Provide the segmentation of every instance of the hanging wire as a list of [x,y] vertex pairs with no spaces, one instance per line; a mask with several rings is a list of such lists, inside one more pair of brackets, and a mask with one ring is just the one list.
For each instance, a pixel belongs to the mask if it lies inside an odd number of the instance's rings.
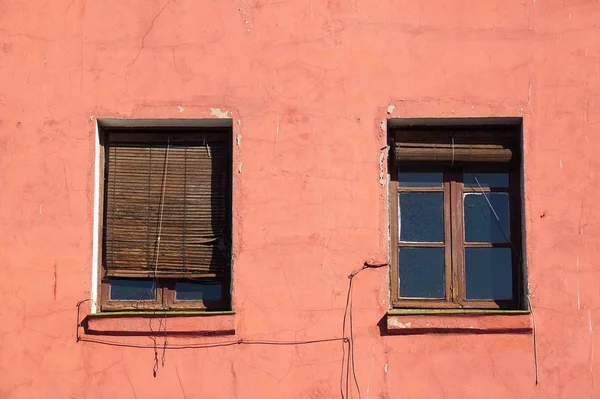
[[164,320],[164,340],[162,356],[162,367],[166,366],[165,365],[166,355],[166,351],[168,343],[167,336],[167,318],[165,315]]
[[154,356],[153,373],[153,377],[155,377],[157,376],[158,366],[158,353],[156,345],[156,340],[153,336],[154,346]]
[[[248,340],[242,338],[235,340],[224,341],[209,343],[198,344],[170,345],[167,348],[171,350],[194,349],[198,349],[222,347],[237,345],[267,345],[280,346],[305,345],[321,343],[340,342],[348,342],[348,338],[342,337],[329,338],[297,341],[252,340]],[[84,327],[84,321],[87,319],[80,320],[80,308],[82,304],[91,300],[89,298],[77,302],[76,307],[77,314],[76,333],[76,341],[81,342],[79,341],[119,347],[123,347],[145,349],[154,349],[156,345],[144,345],[118,342],[81,336],[79,328]],[[152,333],[154,332],[150,324],[150,329]]]
[[[155,291],[158,287],[158,269],[163,221],[166,192],[166,186],[169,162],[170,142],[171,135],[169,134],[167,138],[167,143],[163,173],[160,202],[159,207],[159,224],[157,233],[156,252],[154,270],[154,283]],[[159,318],[159,327],[158,332],[164,329],[164,339],[161,362],[163,367],[165,363],[167,343],[168,344],[166,323],[168,318],[164,315]],[[155,377],[158,369],[158,353],[155,336],[153,338],[155,355],[153,373]],[[152,325],[152,319],[150,319],[150,328],[152,332],[151,323]]]
[[149,318],[148,321],[149,329],[151,333],[149,337],[152,341],[153,342],[152,347],[154,355],[152,373],[154,378],[155,377],[157,376],[158,368],[158,353],[157,342],[152,325],[153,318]]
[[155,283],[157,283],[157,273],[159,258],[161,239],[162,228],[164,211],[164,207],[166,191],[166,185],[168,166],[170,143],[170,135],[169,133],[167,146],[166,151],[164,167],[162,183],[161,194],[161,198],[159,206],[159,224],[157,234],[156,254],[155,259],[154,275]]
[[76,334],[77,342],[81,341],[80,340],[79,329],[81,327],[80,308],[82,304],[86,302],[91,301],[91,298],[87,298],[89,299],[84,299],[78,302],[77,302],[76,306],[77,310],[77,321]]
[[510,239],[506,234],[503,229],[500,223],[500,219],[496,211],[490,201],[486,193],[480,183],[476,175],[471,172],[471,176],[472,176],[476,182],[488,205],[494,216],[494,219],[505,241],[509,243],[513,251],[518,257],[520,262],[522,262],[522,257],[520,252],[516,248]]
[[[353,309],[353,278],[363,270],[369,268],[379,268],[388,266],[388,263],[375,263],[369,260],[365,262],[362,268],[356,270],[349,275],[349,283],[343,319],[342,337],[328,338],[300,341],[247,340],[242,338],[234,340],[200,344],[168,345],[168,349],[176,350],[187,349],[201,349],[239,345],[291,346],[338,342],[342,342],[342,363],[340,379],[340,393],[342,399],[349,399],[352,392],[350,388],[350,379],[353,379],[359,399],[362,397],[357,377],[354,350]],[[79,328],[83,326],[80,317],[80,306],[90,298],[77,302],[77,320],[76,337],[77,341],[120,347],[147,349],[153,349],[154,354],[153,373],[155,378],[158,370],[158,350],[156,341],[155,332],[152,327],[152,317],[149,326],[153,343],[149,345],[132,344],[92,338],[80,335]],[[159,320],[165,319],[164,327],[165,341],[163,346],[162,363],[164,368],[167,345],[166,312],[163,312]],[[349,327],[349,337],[346,336],[346,327],[347,323]]]
[[[342,371],[342,375],[340,381],[340,391],[342,399],[348,399],[352,391],[350,389],[350,383],[351,373],[359,399],[361,398],[361,392],[356,373],[355,363],[353,321],[353,278],[363,270],[369,268],[379,268],[388,266],[388,263],[378,263],[368,259],[363,265],[363,267],[352,272],[348,277],[349,283],[343,320],[342,335],[346,338],[346,320],[348,317],[349,325],[348,349],[348,353],[346,357],[346,346],[343,344]],[[345,364],[346,374],[344,379],[344,366]],[[344,380],[345,382],[345,391],[344,388]]]
[[[344,399],[349,398],[349,382],[350,378],[349,374],[350,368],[350,352],[352,349],[352,341],[349,339],[348,341],[342,343],[342,363],[340,381],[340,390],[341,398]],[[349,308],[351,303],[350,301],[352,290],[352,281],[354,275],[359,272],[354,272],[348,276],[349,280],[349,287],[347,293],[345,308],[343,317],[342,334],[343,337],[346,337],[346,321],[348,313]],[[348,346],[348,353],[346,353],[346,343]],[[344,388],[344,380],[345,382],[345,391]]]
[[[335,342],[348,342],[347,338],[338,337],[340,338],[331,338],[302,341],[280,341],[258,340],[250,340],[242,339],[203,344],[169,345],[169,350],[200,349],[223,347],[238,345],[274,346],[289,346],[304,345]],[[153,349],[153,345],[145,345],[125,343],[118,342],[84,337],[79,337],[79,341],[106,345],[111,346],[144,349]]]
[[[347,299],[345,313],[345,315],[347,311],[349,314],[349,328],[350,332],[349,345],[348,364],[347,369],[352,371],[353,378],[359,397],[361,397],[360,389],[356,374],[355,367],[354,345],[353,322],[353,298],[352,294],[353,282],[353,278],[364,268],[352,273],[348,276],[349,280],[348,296]],[[349,370],[346,377],[347,387],[350,379]]]
[[[495,218],[495,221],[504,238],[510,245],[513,251],[517,256],[519,260],[519,264],[523,262],[522,258],[522,254],[518,251],[511,240],[507,237],[500,224],[500,220],[494,208],[476,176],[472,173],[471,173],[486,201]],[[535,375],[535,382],[537,386],[539,383],[539,369],[538,365],[537,344],[537,334],[535,317],[533,308],[531,302],[529,293],[527,292],[526,296],[527,300],[528,308],[531,314],[533,327],[533,344]]]

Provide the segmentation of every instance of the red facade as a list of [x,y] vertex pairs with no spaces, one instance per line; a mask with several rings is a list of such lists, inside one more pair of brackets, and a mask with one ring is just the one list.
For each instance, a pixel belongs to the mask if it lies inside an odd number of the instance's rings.
[[[600,392],[595,344],[600,297],[598,208],[595,199],[600,190],[597,150],[600,146],[600,4],[593,1],[402,1],[398,0],[194,1],[45,1],[0,1],[0,398],[336,398],[349,391],[364,398],[589,398]],[[342,329],[351,274],[371,258],[374,265],[390,259],[388,120],[405,118],[522,118],[525,253],[527,278],[533,313],[457,315],[400,315],[390,312],[390,267],[364,269],[352,279],[352,332]],[[130,120],[185,119],[231,126],[232,176],[232,312],[172,318],[88,317],[97,299],[99,126],[113,119]],[[350,371],[346,367],[349,343],[353,348]]]

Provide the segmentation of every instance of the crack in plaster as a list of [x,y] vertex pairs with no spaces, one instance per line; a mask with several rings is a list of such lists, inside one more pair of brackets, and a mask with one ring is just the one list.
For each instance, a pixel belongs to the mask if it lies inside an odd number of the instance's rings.
[[168,0],[155,16],[152,20],[149,27],[143,36],[141,41],[141,45],[134,59],[129,63],[127,67],[131,66],[132,65],[136,62],[145,46],[145,41],[148,35],[152,30],[156,21],[164,11],[168,5],[172,2],[172,0]]
[[129,384],[133,394],[134,398],[137,399],[137,394],[135,389],[129,376],[127,372],[124,372],[125,376]]
[[175,371],[182,394],[184,399],[187,399],[187,397],[184,390],[183,385],[181,381],[179,373],[176,365],[174,365]]
[[373,366],[375,358],[375,344],[372,348],[372,354],[371,363],[369,369],[368,382],[366,392],[366,399],[368,399],[369,398],[371,381],[372,371]]
[[425,362],[425,366],[427,367],[434,378],[439,388],[442,395],[442,398],[446,399],[446,394],[444,390],[443,386],[436,373],[435,373],[433,368],[431,364],[430,364],[429,361]]
[[[147,37],[154,27],[155,22],[159,18],[166,8],[173,0],[167,0],[167,1],[154,17],[151,22],[149,27],[146,31],[142,37],[140,46],[136,55],[133,60],[126,65],[124,69],[125,89],[121,95],[121,98],[128,90],[128,69],[135,64],[139,57],[140,57],[141,53],[145,47],[145,42]],[[83,39],[80,44],[83,46]],[[84,78],[81,76],[81,81]],[[83,65],[81,69],[83,72]],[[79,51],[83,51],[82,49]]]

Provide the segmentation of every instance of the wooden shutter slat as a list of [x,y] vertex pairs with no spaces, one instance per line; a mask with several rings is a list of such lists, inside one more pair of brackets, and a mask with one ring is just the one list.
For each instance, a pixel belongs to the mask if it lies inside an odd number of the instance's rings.
[[462,144],[456,145],[443,145],[427,143],[396,143],[395,153],[397,162],[416,162],[420,161],[443,162],[510,162],[512,158],[512,151],[499,145],[466,145]]
[[[128,135],[119,134],[117,142],[108,141],[105,227],[105,253],[104,262],[107,275],[115,277],[144,277],[177,278],[226,275],[229,269],[229,250],[226,244],[228,218],[227,205],[228,191],[227,141],[207,141],[201,144],[188,144],[178,143],[167,150],[166,144],[154,137],[149,144],[118,144]],[[159,226],[161,231],[160,248],[157,257]],[[162,227],[160,217],[162,207]]]
[[518,135],[515,129],[508,129],[504,126],[495,126],[453,126],[447,129],[437,126],[411,126],[395,129],[393,133],[395,158],[397,162],[467,162],[502,163],[511,162],[514,156],[514,152],[518,145]]

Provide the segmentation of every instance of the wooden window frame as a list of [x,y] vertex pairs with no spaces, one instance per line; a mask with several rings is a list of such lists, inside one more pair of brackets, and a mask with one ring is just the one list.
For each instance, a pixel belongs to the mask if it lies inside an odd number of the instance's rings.
[[[196,300],[177,300],[175,287],[177,282],[184,281],[175,279],[163,278],[156,279],[156,295],[154,300],[110,300],[110,278],[105,276],[100,282],[101,288],[101,311],[123,311],[127,310],[142,311],[181,311],[185,310],[190,311],[223,311],[230,310],[230,279],[224,277],[220,279],[221,285],[221,299],[218,301]],[[202,279],[184,280],[187,281],[202,282]]]
[[[508,163],[476,163],[445,165],[440,163],[423,161],[406,163],[397,162],[396,157],[393,153],[390,157],[390,197],[391,279],[391,302],[393,308],[446,309],[495,309],[522,310],[525,304],[524,291],[524,280],[522,252],[521,190],[522,186],[520,164],[520,157],[516,156]],[[513,300],[466,300],[465,269],[464,249],[470,247],[511,247]],[[487,193],[492,192],[505,192],[509,194],[510,242],[505,244],[464,242],[464,194],[470,192],[483,192]],[[400,297],[399,249],[403,247],[433,247],[444,248],[445,299],[413,298]],[[399,238],[398,201],[401,192],[444,192],[443,209],[444,243],[413,243],[401,242]],[[462,180],[463,168],[477,170],[477,172],[493,172],[501,168],[509,174],[509,188],[465,188]],[[398,168],[415,171],[426,171],[435,168],[443,171],[443,182],[441,187],[399,187]],[[392,152],[394,147],[392,139]]]
[[[232,133],[231,128],[215,127],[150,127],[136,128],[100,128],[99,133],[100,149],[99,153],[100,163],[99,212],[98,235],[101,247],[98,256],[98,283],[100,312],[127,311],[153,312],[160,311],[226,311],[231,310],[232,269],[231,271],[232,256],[231,249],[229,255],[230,261],[229,274],[219,277],[215,274],[208,273],[204,276],[186,279],[168,278],[155,278],[156,294],[154,300],[110,300],[110,278],[106,274],[106,269],[104,265],[105,251],[105,233],[104,228],[106,215],[105,210],[108,185],[106,179],[108,167],[106,146],[108,134],[116,131],[139,136],[139,142],[152,142],[152,139],[144,139],[145,134],[168,131],[173,134],[182,133],[198,133],[199,136],[219,134],[226,138],[229,148],[226,167],[229,178],[227,201],[227,217],[229,229],[229,236],[231,240],[232,212],[232,156],[231,152],[232,140]],[[221,280],[221,299],[217,301],[195,300],[176,300],[176,282],[199,282]]]

